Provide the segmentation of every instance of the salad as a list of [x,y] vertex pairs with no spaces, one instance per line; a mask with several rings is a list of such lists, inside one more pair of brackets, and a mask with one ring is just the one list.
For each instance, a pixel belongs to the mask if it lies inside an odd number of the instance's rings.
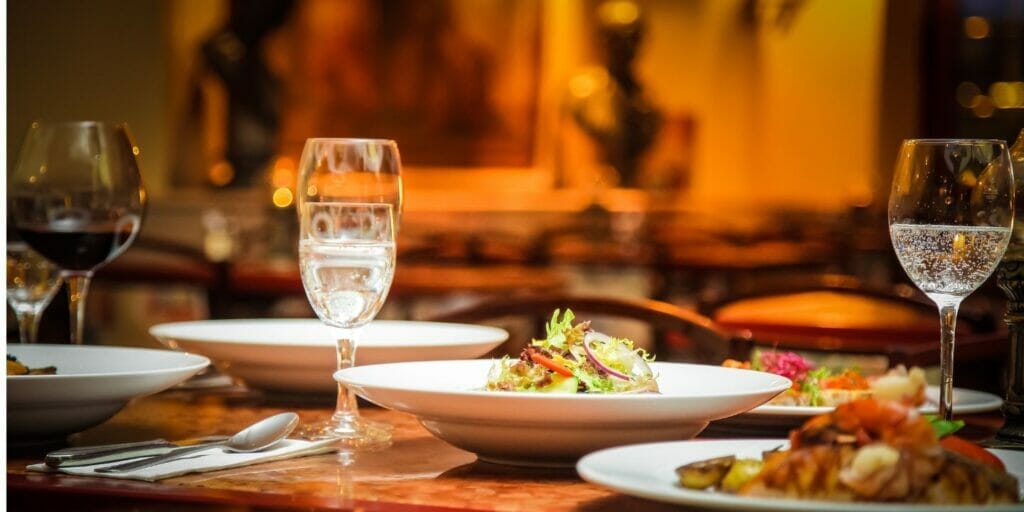
[[722,366],[769,372],[789,378],[793,383],[793,387],[771,399],[769,405],[798,406],[834,406],[854,400],[868,398],[876,398],[896,401],[915,407],[924,403],[927,384],[924,370],[916,366],[908,369],[901,365],[888,370],[885,374],[865,376],[858,369],[850,368],[835,371],[825,367],[815,368],[813,363],[800,355],[792,352],[756,351],[750,361],[724,360]]
[[488,373],[486,390],[503,391],[568,393],[623,393],[658,392],[656,377],[647,363],[654,359],[642,349],[635,348],[632,340],[608,336],[591,329],[589,321],[573,324],[576,315],[567,308],[564,313],[556,309],[546,327],[546,338],[532,340],[515,360],[507,356],[495,362]]

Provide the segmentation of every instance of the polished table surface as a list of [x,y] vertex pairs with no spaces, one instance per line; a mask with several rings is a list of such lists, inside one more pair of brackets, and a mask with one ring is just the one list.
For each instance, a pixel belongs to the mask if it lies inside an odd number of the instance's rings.
[[[680,510],[665,504],[627,496],[582,481],[572,469],[537,469],[503,466],[478,461],[472,453],[457,449],[433,437],[408,414],[364,406],[363,414],[372,419],[387,421],[395,426],[393,447],[383,451],[359,454],[349,459],[331,453],[205,473],[186,475],[151,483],[139,481],[26,472],[25,465],[41,461],[45,449],[9,448],[7,464],[8,505],[13,509],[120,510],[249,510],[258,509],[435,511],[448,510],[528,510],[647,511]],[[303,399],[269,398],[250,392],[226,392],[187,390],[173,390],[136,401],[107,422],[71,438],[74,445],[135,441],[155,438],[180,439],[215,434],[231,434],[258,419],[289,409],[298,412],[305,423],[326,418],[331,412],[329,404],[313,403],[296,407]],[[995,415],[975,417],[971,437],[984,437],[994,432],[1002,420]]]
[[[477,461],[475,455],[439,441],[421,427],[412,415],[364,406],[363,415],[395,425],[393,446],[387,450],[357,455],[347,462],[332,454],[305,457],[207,473],[180,476],[153,483],[137,481],[26,472],[25,465],[41,461],[44,449],[9,451],[7,463],[8,505],[16,508],[81,510],[86,498],[92,510],[183,510],[272,508],[424,511],[447,510],[671,510],[667,505],[629,497],[583,482],[572,469],[531,469],[501,466]],[[156,438],[179,439],[220,433],[229,435],[260,418],[286,410],[298,411],[304,423],[326,418],[332,412],[328,406],[288,407],[283,399],[267,399],[254,395],[228,395],[189,391],[171,391],[134,402],[108,422],[73,437],[74,445],[132,441]]]

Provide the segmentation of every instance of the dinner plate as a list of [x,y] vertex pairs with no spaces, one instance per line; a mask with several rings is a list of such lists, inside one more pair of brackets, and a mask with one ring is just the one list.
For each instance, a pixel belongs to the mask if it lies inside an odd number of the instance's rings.
[[[763,451],[789,445],[785,440],[754,440],[686,441],[640,444],[602,450],[583,457],[576,466],[579,474],[584,480],[633,496],[670,503],[688,505],[701,509],[719,509],[743,511],[809,511],[832,512],[859,511],[884,512],[939,510],[934,506],[882,503],[848,503],[785,499],[752,498],[700,490],[691,490],[680,486],[674,469],[686,463],[727,455],[760,459]],[[989,450],[1003,460],[1009,472],[1024,483],[1024,452],[993,449]],[[1021,503],[997,506],[956,506],[944,505],[940,509],[960,512],[997,512],[1022,510]]]
[[[241,379],[251,387],[278,392],[301,393],[336,393],[338,387],[332,377],[336,369],[336,331],[316,319],[241,319],[198,321],[160,324],[150,328],[150,334],[169,347],[208,356],[222,371]],[[393,362],[447,359],[467,359],[481,356],[505,341],[509,335],[504,329],[478,325],[413,321],[392,321],[378,320],[366,326],[358,342],[355,361],[357,366]]]
[[414,414],[428,431],[450,444],[477,454],[480,459],[491,462],[537,466],[571,466],[581,455],[602,448],[633,443],[691,438],[705,428],[709,421],[743,412],[763,403],[790,386],[789,379],[768,373],[712,366],[676,363],[652,363],[661,393],[625,394],[569,394],[487,391],[484,387],[493,360],[470,360],[399,363],[350,368],[336,372],[336,378],[363,398],[384,407]]
[[[786,432],[790,429],[800,426],[807,418],[832,411],[833,407],[787,406],[766,404],[745,413],[713,423],[708,431],[717,435],[762,435]],[[998,410],[1004,402],[1001,398],[991,393],[961,388],[954,388],[954,414],[973,414]],[[926,402],[918,408],[923,414],[938,414],[939,390],[938,386],[929,386],[926,390]]]
[[132,399],[161,391],[187,379],[207,366],[210,362],[206,357],[173,351],[123,347],[36,344],[32,345],[7,345],[7,352],[29,367],[56,366],[56,375],[7,375],[7,426],[9,439],[17,445],[59,441],[68,435],[101,423],[114,415]]

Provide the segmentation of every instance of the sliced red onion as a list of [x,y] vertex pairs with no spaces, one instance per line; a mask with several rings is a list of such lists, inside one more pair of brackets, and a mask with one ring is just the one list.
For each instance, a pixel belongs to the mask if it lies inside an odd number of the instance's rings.
[[586,354],[588,358],[596,367],[614,377],[628,381],[632,380],[629,376],[611,368],[600,361],[593,352],[590,347],[590,340],[598,340],[604,343],[611,341],[611,338],[604,334],[593,331],[586,332],[582,343]]

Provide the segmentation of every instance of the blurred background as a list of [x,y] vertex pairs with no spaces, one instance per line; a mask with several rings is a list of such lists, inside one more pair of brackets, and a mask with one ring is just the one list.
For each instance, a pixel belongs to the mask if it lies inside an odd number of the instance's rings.
[[[24,131],[33,119],[97,119],[129,122],[136,137],[150,204],[138,242],[97,276],[90,304],[88,337],[95,342],[150,344],[148,325],[171,320],[264,316],[312,316],[296,276],[293,192],[297,160],[307,136],[395,138],[403,155],[406,204],[399,239],[399,270],[384,318],[428,318],[484,297],[530,292],[589,293],[659,299],[712,315],[725,301],[827,276],[913,298],[889,244],[885,211],[893,161],[901,139],[927,137],[1015,138],[1024,125],[1024,0],[516,0],[51,0],[8,4],[7,166],[14,164]],[[1001,323],[1003,297],[991,283],[963,305],[989,328]],[[58,332],[64,301],[57,298],[41,331]]]

